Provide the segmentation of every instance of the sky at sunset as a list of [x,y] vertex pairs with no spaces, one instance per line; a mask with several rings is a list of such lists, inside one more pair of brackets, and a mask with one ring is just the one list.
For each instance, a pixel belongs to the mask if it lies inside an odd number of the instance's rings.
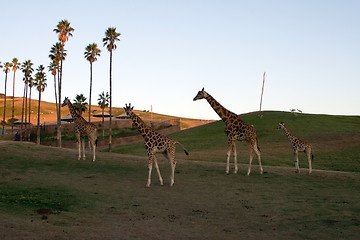
[[[0,61],[4,63],[16,57],[22,62],[29,59],[34,63],[34,70],[41,64],[47,67],[51,61],[48,57],[51,46],[58,41],[58,36],[53,30],[61,19],[67,19],[75,30],[73,35],[65,45],[67,56],[63,66],[63,86],[62,95],[74,99],[76,94],[89,95],[90,64],[84,57],[85,47],[91,43],[97,43],[102,52],[97,62],[93,63],[93,105],[97,104],[99,92],[109,91],[109,53],[103,45],[102,40],[108,27],[116,27],[121,36],[113,55],[113,107],[122,107],[128,102],[140,110],[149,110],[152,104],[154,112],[177,116],[206,119],[220,119],[206,101],[192,101],[198,91],[203,88],[229,110],[239,114],[259,110],[263,73],[266,72],[265,86],[262,109],[288,111],[293,108],[309,113],[345,115],[360,115],[360,30],[360,1],[342,0],[297,0],[211,1],[132,0],[106,1],[61,1],[1,1],[0,28]],[[53,76],[47,71],[47,88],[41,98],[46,101],[55,102]],[[22,71],[16,71],[16,96],[21,97],[23,92]],[[12,95],[13,71],[8,74],[7,95]],[[0,93],[4,92],[5,73],[0,69]],[[35,92],[32,98],[38,98]]]

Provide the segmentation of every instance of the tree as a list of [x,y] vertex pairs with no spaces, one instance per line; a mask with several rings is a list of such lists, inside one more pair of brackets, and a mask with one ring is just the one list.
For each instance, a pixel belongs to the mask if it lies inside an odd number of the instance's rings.
[[93,44],[89,44],[85,49],[84,56],[90,63],[90,84],[89,103],[89,120],[87,121],[91,122],[91,106],[92,88],[92,63],[96,61],[97,61],[97,56],[101,56],[100,55],[101,50],[98,48],[96,43],[91,43]]
[[[14,121],[14,107],[15,91],[15,75],[17,70],[21,65],[17,58],[13,58],[11,65],[12,65],[12,69],[14,73],[13,82],[13,93],[12,110],[12,118]],[[13,123],[12,125],[12,130],[13,128]]]
[[[31,121],[31,98],[32,88],[34,85],[34,80],[30,75],[30,78],[28,80],[29,92],[29,107],[28,122],[30,125]],[[28,138],[30,141],[30,130],[28,133]]]
[[100,95],[99,93],[98,104],[102,110],[102,131],[103,139],[105,138],[104,127],[104,109],[109,106],[109,99],[110,97],[108,92],[104,93],[104,90]]
[[57,124],[57,143],[58,147],[61,147],[61,106],[60,108],[61,100],[62,79],[63,62],[65,41],[66,42],[70,39],[68,38],[73,36],[72,33],[75,29],[70,26],[70,23],[66,20],[61,20],[53,31],[55,31],[58,35],[59,40],[61,43],[60,65],[60,74],[58,86],[58,96],[59,102],[58,100],[59,107],[58,105]]
[[45,69],[43,65],[40,65],[37,70],[37,72],[35,75],[34,85],[38,91],[39,92],[38,111],[37,131],[37,144],[40,144],[40,111],[41,97],[41,93],[44,92],[45,89],[47,85],[46,80],[46,75],[44,71],[44,69]]
[[[30,61],[32,60],[27,60],[23,62],[21,66],[22,71],[24,74],[24,79],[23,77],[24,83],[24,95],[22,109],[21,129],[20,134],[20,141],[22,141],[22,130],[24,119],[24,109],[25,111],[25,121],[26,123],[27,115],[27,94],[29,79],[32,79],[31,75],[33,71],[32,65],[34,64]],[[25,128],[26,130],[26,126],[25,124]]]
[[11,63],[7,62],[5,62],[2,67],[4,68],[3,70],[5,73],[5,83],[4,100],[4,107],[3,120],[2,125],[3,123],[2,134],[3,135],[4,135],[5,127],[6,109],[6,99],[7,83],[7,75],[10,70],[11,66]]
[[111,139],[112,121],[112,51],[116,49],[117,47],[115,43],[116,41],[120,41],[120,39],[118,38],[121,34],[116,32],[116,28],[114,27],[110,27],[106,30],[105,34],[105,38],[103,38],[103,46],[106,46],[107,49],[110,53],[110,111],[109,130],[109,152],[111,152]]
[[86,101],[86,97],[82,94],[77,94],[74,100],[72,101],[74,101],[73,106],[77,113],[81,116],[83,112],[85,112],[87,109],[86,105],[89,103],[85,102]]
[[[58,90],[56,86],[59,85],[60,79],[60,66],[61,52],[62,46],[61,42],[58,42],[51,47],[49,57],[52,61],[49,66],[49,70],[54,77],[54,86],[55,92],[54,90],[55,95],[56,111],[58,117],[59,111],[58,97],[57,94]],[[64,61],[67,54],[65,48],[63,51],[63,55],[62,60]],[[57,81],[56,79],[56,74],[57,75]],[[57,85],[56,80],[58,83]]]

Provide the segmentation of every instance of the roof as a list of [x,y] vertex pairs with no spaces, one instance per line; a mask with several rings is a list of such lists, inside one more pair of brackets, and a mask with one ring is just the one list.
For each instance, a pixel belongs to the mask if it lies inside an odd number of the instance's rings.
[[[92,116],[96,117],[103,117],[102,112],[98,113],[97,113]],[[107,112],[104,112],[104,116],[105,118],[109,118],[110,116],[111,115]]]

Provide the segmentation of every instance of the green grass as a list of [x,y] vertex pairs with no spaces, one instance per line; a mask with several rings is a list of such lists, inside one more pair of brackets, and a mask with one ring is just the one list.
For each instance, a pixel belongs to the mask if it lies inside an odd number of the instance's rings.
[[[87,152],[87,161],[77,161],[77,150],[39,146],[27,143],[0,142],[0,239],[23,239],[27,238],[42,239],[101,239],[144,239],[148,238],[165,239],[312,239],[357,239],[360,232],[359,117],[345,117],[301,114],[296,117],[291,114],[279,112],[265,112],[262,120],[256,115],[248,115],[240,117],[247,123],[254,124],[258,132],[265,172],[261,176],[255,163],[251,176],[245,176],[248,160],[248,146],[244,143],[238,143],[239,158],[241,163],[238,174],[225,175],[226,138],[222,121],[173,134],[173,138],[182,142],[191,153],[187,157],[178,146],[176,156],[178,163],[176,169],[174,187],[169,188],[170,166],[163,156],[158,155],[159,165],[165,186],[160,187],[155,168],[152,174],[152,184],[150,189],[145,188],[148,173],[146,153],[141,143],[114,148],[124,154],[97,152],[96,163],[90,161],[91,153]],[[284,121],[293,133],[314,145],[315,157],[313,174],[309,175],[304,168],[300,174],[294,174],[293,161],[288,141],[284,133],[276,128],[278,121]],[[300,158],[300,167],[307,168],[305,157]],[[50,213],[38,213],[38,209],[51,209]],[[321,171],[317,169],[339,170],[344,172]]]
[[0,205],[2,209],[11,209],[19,211],[26,209],[26,210],[49,209],[53,212],[64,211],[69,211],[73,207],[79,204],[79,200],[71,193],[65,188],[61,186],[60,187],[54,186],[40,186],[37,184],[34,186],[25,185],[17,183],[12,182],[10,183],[0,183],[1,198]]
[[[138,129],[134,128],[113,128],[112,131],[112,137],[114,138],[118,138],[132,136],[139,135]],[[41,142],[56,142],[57,140],[57,133],[55,132],[50,134],[46,133],[42,133],[41,136]],[[67,142],[72,142],[76,141],[75,131],[68,132],[64,131],[62,133],[62,141]],[[100,126],[98,129],[98,134],[97,134],[99,139],[102,139],[102,129]],[[105,138],[109,138],[109,130],[105,128],[104,134]],[[32,142],[36,142],[36,134],[32,134],[31,136],[31,140]]]
[[[272,166],[283,166],[292,167],[294,163],[289,141],[283,131],[275,129],[279,122],[284,122],[291,132],[303,140],[312,144],[313,152],[315,156],[313,163],[313,168],[318,169],[342,171],[351,171],[360,172],[360,116],[339,116],[323,115],[301,114],[295,115],[291,113],[283,112],[270,112],[263,112],[263,116],[261,119],[257,113],[240,116],[241,119],[248,124],[254,125],[258,134],[258,140],[262,153],[262,164]],[[224,132],[225,125],[221,120],[210,124],[176,133],[170,136],[179,141],[187,148],[190,153],[191,159],[203,161],[216,161],[225,162],[226,158],[227,138]],[[146,155],[142,144],[133,144],[125,146],[118,146],[114,148],[113,152],[141,155]],[[247,143],[241,142],[237,142],[238,157],[241,163],[248,164],[249,155],[249,151]],[[299,153],[300,167],[308,168],[308,164],[304,153]],[[257,164],[256,157],[252,164]]]

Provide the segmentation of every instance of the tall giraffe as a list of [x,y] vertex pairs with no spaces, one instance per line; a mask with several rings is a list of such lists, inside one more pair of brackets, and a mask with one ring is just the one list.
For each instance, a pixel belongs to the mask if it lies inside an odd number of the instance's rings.
[[297,137],[291,134],[289,130],[285,127],[285,123],[281,121],[277,127],[277,129],[283,129],[286,135],[290,141],[291,147],[294,155],[296,172],[300,173],[299,165],[298,154],[299,151],[303,151],[307,156],[309,164],[309,175],[312,171],[312,167],[311,163],[314,157],[314,156],[311,152],[311,145],[303,141]]
[[74,120],[75,126],[75,134],[77,139],[79,152],[78,159],[79,161],[81,158],[81,147],[82,149],[83,154],[82,155],[84,161],[85,159],[85,137],[88,136],[90,142],[92,147],[93,153],[93,161],[95,161],[95,152],[97,140],[97,127],[92,123],[87,122],[83,117],[78,114],[69,99],[66,97],[62,105],[63,108],[66,104],[68,107],[71,115]]
[[157,161],[155,154],[158,152],[163,153],[164,155],[169,161],[171,165],[171,179],[170,186],[173,186],[174,182],[174,175],[176,163],[175,156],[175,144],[179,143],[183,148],[186,155],[190,155],[189,154],[180,143],[174,140],[155,131],[144,123],[143,120],[132,111],[134,107],[131,107],[130,103],[128,107],[127,104],[124,108],[126,113],[132,120],[135,125],[138,129],[144,139],[144,143],[148,156],[149,160],[148,167],[149,170],[148,175],[147,187],[150,187],[151,181],[152,164],[154,163],[159,177],[160,185],[163,185],[163,180],[161,176]]
[[263,169],[261,163],[261,157],[260,148],[258,147],[257,134],[254,126],[246,124],[240,119],[238,115],[226,109],[209,94],[203,88],[195,97],[193,100],[206,99],[210,105],[225,123],[225,132],[228,138],[227,161],[226,174],[229,174],[229,164],[230,158],[232,151],[234,154],[234,159],[235,169],[234,171],[235,175],[238,171],[237,160],[237,153],[235,144],[236,140],[242,141],[246,141],[249,143],[250,151],[250,160],[247,175],[250,175],[251,170],[251,166],[254,154],[254,151],[257,156],[259,162],[260,172],[262,175]]

